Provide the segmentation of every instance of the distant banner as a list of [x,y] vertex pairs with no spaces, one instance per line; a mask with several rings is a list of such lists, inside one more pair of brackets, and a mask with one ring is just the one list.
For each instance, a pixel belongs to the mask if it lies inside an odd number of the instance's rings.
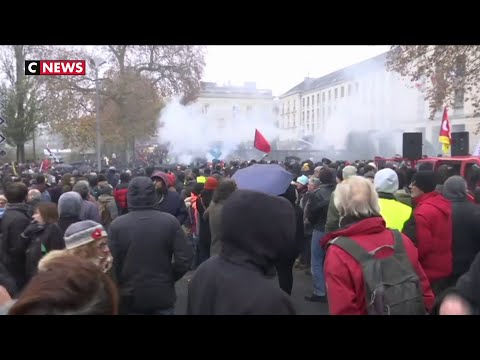
[[53,158],[56,163],[60,162],[57,156],[53,154],[51,150],[49,148],[48,143],[45,147],[45,149],[48,155]]

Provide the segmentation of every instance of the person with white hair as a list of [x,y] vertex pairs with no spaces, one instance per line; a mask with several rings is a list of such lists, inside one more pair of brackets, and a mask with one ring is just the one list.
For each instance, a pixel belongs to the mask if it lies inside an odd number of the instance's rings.
[[341,229],[328,234],[321,240],[322,246],[327,248],[324,268],[330,314],[335,315],[365,315],[369,313],[370,302],[366,300],[369,293],[363,270],[366,266],[364,262],[358,262],[358,251],[368,260],[388,258],[392,256],[402,256],[402,264],[407,265],[411,274],[417,278],[420,285],[423,298],[424,312],[430,311],[433,307],[435,298],[427,277],[418,260],[418,253],[414,245],[406,235],[387,229],[384,219],[380,215],[380,210],[377,193],[369,180],[360,176],[352,176],[337,186],[334,198],[334,203],[340,213]]
[[[327,219],[325,227],[325,232],[328,233],[337,230],[339,227],[339,221],[340,219],[338,211],[334,203],[335,190],[331,195],[329,206],[327,214]],[[357,175],[357,167],[349,165],[343,168],[343,169],[338,171],[337,176],[337,182],[340,183],[343,181],[348,179],[349,177]]]

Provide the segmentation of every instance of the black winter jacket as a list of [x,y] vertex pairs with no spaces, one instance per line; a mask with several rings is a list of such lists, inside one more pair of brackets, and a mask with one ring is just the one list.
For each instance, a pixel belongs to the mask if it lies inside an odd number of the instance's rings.
[[175,283],[189,270],[193,254],[191,246],[187,243],[186,236],[177,220],[170,214],[154,210],[154,185],[148,177],[137,177],[132,180],[128,189],[128,201],[130,212],[117,218],[110,224],[109,244],[114,260],[114,268],[120,291],[122,313],[151,314],[156,311],[170,308],[174,306],[176,300]]

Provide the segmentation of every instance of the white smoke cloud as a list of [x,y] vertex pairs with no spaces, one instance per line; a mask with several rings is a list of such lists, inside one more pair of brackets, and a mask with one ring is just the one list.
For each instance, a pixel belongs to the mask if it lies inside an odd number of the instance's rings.
[[[330,117],[326,119],[324,129],[317,132],[313,138],[314,148],[320,150],[330,147],[348,152],[347,138],[350,132],[363,133],[364,139],[358,139],[370,143],[376,155],[390,157],[402,152],[402,133],[408,131],[415,131],[416,124],[427,118],[425,101],[420,97],[420,92],[415,88],[407,87],[407,83],[394,73],[388,73],[384,65],[380,62],[368,62],[345,70],[346,77],[352,79],[351,86],[351,95],[347,97],[347,86],[344,85],[344,98],[340,97],[340,88],[338,92],[338,98],[334,100],[334,90],[330,90],[332,101],[327,103],[325,111],[326,116],[330,107]],[[359,92],[355,91],[355,82],[359,82]],[[355,154],[350,154],[352,159],[356,158]]]
[[[221,128],[217,119],[202,114],[200,106],[193,104],[186,106],[181,105],[177,97],[168,103],[160,114],[160,121],[163,126],[158,130],[159,142],[164,143],[169,142],[169,154],[173,155],[179,162],[187,164],[197,157],[213,160],[213,155],[209,152],[217,146],[221,154],[220,159],[228,158],[238,148],[240,144],[244,144],[248,147],[253,147],[255,129],[259,130],[271,144],[279,136],[282,130],[278,129],[275,116],[271,108],[257,109],[253,108],[249,114],[238,114],[234,121],[225,120]],[[257,152],[261,156],[262,152]]]

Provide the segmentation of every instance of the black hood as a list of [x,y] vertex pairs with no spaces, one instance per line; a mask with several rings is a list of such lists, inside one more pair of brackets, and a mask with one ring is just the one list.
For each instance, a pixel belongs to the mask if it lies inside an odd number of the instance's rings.
[[153,183],[150,178],[141,176],[142,177],[137,177],[132,180],[129,185],[127,195],[127,201],[129,209],[139,209],[152,208],[154,204],[155,200],[155,188]]
[[221,230],[223,235],[222,239],[224,244],[221,255],[231,259],[254,264],[267,273],[273,266],[273,262],[277,259],[292,252],[296,245],[295,241],[296,221],[294,207],[284,198],[247,190],[236,190],[224,203],[222,211],[222,219]]

